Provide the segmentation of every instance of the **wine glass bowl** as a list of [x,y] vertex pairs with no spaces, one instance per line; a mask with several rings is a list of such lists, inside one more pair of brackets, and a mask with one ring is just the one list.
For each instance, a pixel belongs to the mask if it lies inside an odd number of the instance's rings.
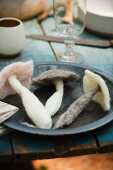
[[77,36],[81,34],[84,30],[85,26],[86,8],[86,0],[53,0],[54,13],[55,25],[58,32],[60,32],[61,35],[65,37],[65,41],[64,42],[66,45],[66,50],[64,53],[60,54],[57,55],[57,59],[60,61],[64,61],[80,63],[83,62],[84,58],[76,53],[75,53],[73,49],[73,45],[76,44],[75,40],[75,36]]

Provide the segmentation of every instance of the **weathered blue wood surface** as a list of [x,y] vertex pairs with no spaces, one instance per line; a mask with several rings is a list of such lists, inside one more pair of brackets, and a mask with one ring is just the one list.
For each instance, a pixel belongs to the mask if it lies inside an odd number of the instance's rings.
[[[55,150],[54,142],[55,142],[53,138],[44,137],[36,135],[37,136],[34,135],[24,134],[20,132],[13,132],[15,133],[11,133],[11,137],[12,145],[14,152],[15,156],[23,158],[25,157],[29,157],[34,159],[37,158],[49,158],[57,156],[58,158],[59,154],[55,156]],[[71,136],[70,139],[72,141],[72,145],[70,148],[68,156],[75,155],[94,153],[96,153],[99,146],[99,151],[102,152],[101,148],[104,146],[108,147],[107,143],[109,143],[113,144],[113,130],[112,132],[113,127],[112,122],[104,127],[96,130],[94,132],[97,138],[96,142],[95,139],[92,134],[93,133],[88,133],[77,135]],[[21,54],[21,55],[16,58],[8,59],[0,59],[0,68],[1,70],[4,66],[13,62],[20,61],[26,61],[31,59],[35,62],[40,61],[54,61],[55,59],[54,53],[56,54],[64,51],[65,47],[63,43],[50,43],[38,40],[25,39],[25,47]],[[77,45],[77,46],[74,47],[74,50],[83,55],[85,59],[84,65],[89,65],[97,68],[112,75],[113,75],[113,48],[109,48],[105,49],[101,48],[87,47]],[[59,34],[56,32],[54,23],[53,18],[49,17],[41,23],[41,27],[37,22],[36,19],[29,20],[24,22],[25,30],[26,35],[31,34],[38,34],[43,35],[41,34],[53,35],[55,36]],[[0,154],[2,154],[8,151],[10,155],[12,154],[12,150],[10,144],[9,138],[6,136],[2,137],[0,137]],[[102,39],[102,38],[94,35],[87,32],[85,32],[80,36],[83,38],[98,39]],[[97,141],[97,146],[96,144]]]
[[[97,146],[92,134],[88,133],[80,135],[75,135],[67,137],[51,137],[36,135],[32,135],[19,132],[12,132],[11,135],[12,143],[15,157],[28,160],[31,159],[43,159],[52,158],[63,157],[87,154],[92,154],[97,152]],[[65,144],[65,148],[64,146]]]
[[0,162],[2,160],[6,161],[4,160],[8,160],[11,159],[12,155],[12,151],[11,144],[9,138],[9,136],[7,135],[3,136],[1,136],[0,139]]
[[[0,68],[2,69],[4,66],[13,62],[20,61],[26,61],[31,59],[35,62],[36,61],[52,61],[55,59],[51,48],[48,42],[41,41],[37,40],[26,39],[25,43],[25,47],[21,55],[16,58],[8,59],[0,59]],[[14,148],[14,153],[15,155],[19,155],[23,153],[23,155],[29,152],[29,153],[33,153],[35,150],[35,154],[39,152],[39,156],[41,154],[41,150],[46,151],[46,154],[48,149],[51,153],[53,152],[53,148],[51,139],[46,139],[46,137],[36,136],[32,137],[29,135],[25,134],[25,137],[23,134],[19,133],[15,133],[11,135],[13,150]],[[32,20],[26,21],[24,22],[25,30],[26,35],[31,34],[43,34],[43,31],[40,26],[35,19]],[[87,135],[87,140],[82,137],[82,136],[78,138],[80,138],[80,145],[82,146],[85,144],[92,146],[92,152],[95,152],[96,154],[96,146],[95,141],[92,135],[90,134]],[[76,144],[74,140],[73,141],[73,148],[74,148]],[[85,149],[87,150],[87,146]],[[77,140],[78,141],[79,143],[79,140]],[[32,144],[33,142],[33,146]],[[53,154],[55,154],[54,152]],[[60,44],[59,45],[60,47]]]
[[[77,155],[82,155],[83,151],[84,151],[85,154],[92,154],[97,152],[98,150],[96,143],[92,134],[93,133],[85,133],[81,134],[75,135],[72,137],[72,139],[74,145],[73,149],[76,150],[76,155],[79,154]],[[87,151],[86,149],[87,147]]]
[[14,151],[14,155],[19,158],[24,159],[24,158],[28,159],[32,158],[30,159],[40,159],[48,157],[48,153],[50,157],[51,156],[53,152],[53,143],[51,139],[51,138],[43,136],[36,135],[32,135],[19,132],[18,132],[15,131],[11,133],[11,138]]
[[99,148],[99,152],[102,153],[109,152],[113,152],[113,121],[104,126],[94,131],[94,133],[95,133],[98,140]]
[[[92,66],[108,73],[112,75],[113,75],[113,48],[98,48],[85,46],[75,45],[74,48],[75,52],[79,53],[84,56],[85,60],[85,63],[84,61],[83,65],[87,65]],[[52,17],[49,17],[42,22],[42,26],[44,30],[44,31],[47,35],[60,36],[60,34],[56,31],[54,21]],[[51,45],[56,55],[57,54],[65,51],[65,45],[62,43],[58,43],[52,42]],[[81,38],[98,39],[106,39],[92,34],[86,31],[78,38]]]

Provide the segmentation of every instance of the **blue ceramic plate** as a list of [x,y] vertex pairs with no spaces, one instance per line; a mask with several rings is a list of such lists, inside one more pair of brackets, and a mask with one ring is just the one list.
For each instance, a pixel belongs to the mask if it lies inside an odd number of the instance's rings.
[[[87,107],[76,119],[70,126],[66,127],[67,128],[53,130],[53,129],[48,130],[36,128],[33,128],[22,125],[21,122],[26,122],[31,123],[33,124],[29,118],[28,117],[25,111],[20,98],[18,95],[11,95],[4,99],[4,101],[19,107],[19,111],[5,122],[4,121],[4,125],[13,129],[24,132],[34,134],[47,135],[52,136],[65,135],[76,134],[93,130],[102,126],[113,120],[113,105],[111,105],[111,108],[109,112],[104,112],[100,105],[91,101],[89,105]],[[80,65],[71,64],[67,63],[61,63],[53,62],[49,63],[45,62],[47,63],[41,63],[35,64],[33,77],[37,76],[38,74],[47,70],[54,69],[63,69],[72,71],[77,73],[80,75],[80,79],[74,82],[69,83],[65,84],[64,89],[64,95],[62,105],[59,111],[53,118],[53,124],[55,123],[61,113],[62,114],[68,108],[70,104],[80,96],[83,94],[83,90],[82,81],[84,74],[85,69],[88,69],[102,76],[106,82],[107,85],[109,89],[111,98],[111,102],[112,104],[113,96],[113,78],[106,74],[96,69],[92,68],[87,68]],[[45,104],[46,100],[53,94],[55,90],[54,86],[50,85],[52,86],[46,87],[40,87],[42,88],[36,87],[31,87],[31,89],[36,96],[40,99],[43,104]]]

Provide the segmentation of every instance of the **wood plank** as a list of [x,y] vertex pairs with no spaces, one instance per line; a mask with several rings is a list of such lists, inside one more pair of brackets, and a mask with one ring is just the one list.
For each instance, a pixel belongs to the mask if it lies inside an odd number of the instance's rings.
[[78,156],[88,154],[92,154],[97,153],[97,148],[98,150],[96,143],[96,142],[93,137],[91,133],[82,133],[84,134],[73,135],[57,137],[54,137],[54,145],[56,153],[56,156],[59,157],[63,157]]
[[9,136],[10,135],[3,135],[5,136],[0,136],[0,162],[4,161],[8,161],[13,159],[13,154],[10,141]]
[[[48,42],[38,41],[40,40],[25,39],[25,46],[21,54],[17,57],[8,59],[4,58],[0,58],[0,69],[1,69],[5,66],[11,63],[19,61],[23,61],[24,62],[32,59],[32,60],[36,62],[41,61],[53,61],[55,60],[54,57],[53,51],[52,51],[50,46]],[[35,18],[30,20],[24,21],[25,35],[32,34],[36,34],[43,35],[43,32],[39,24],[38,24],[36,19]]]
[[113,121],[104,126],[94,131],[95,134],[97,138],[99,146],[99,148],[98,152],[101,153],[113,152]]
[[46,137],[37,135],[33,135],[25,133],[17,132],[13,132],[12,134],[11,132],[11,137],[13,145],[13,146],[15,157],[16,158],[24,160],[40,159],[53,158],[54,156],[53,151],[54,153],[53,148],[52,139],[50,137]]
[[40,159],[46,159],[62,157],[76,156],[85,154],[89,154],[96,153],[97,151],[96,143],[93,138],[91,134],[67,136],[51,137],[35,135],[28,134],[17,132],[13,132],[11,135],[15,157],[17,159],[27,160]]
[[97,153],[98,149],[98,147],[93,135],[92,134],[91,132],[87,132],[89,133],[84,133],[76,135],[73,136],[72,140],[74,144],[73,148],[72,149],[74,153],[75,151],[75,154],[79,155],[88,154],[92,154]]

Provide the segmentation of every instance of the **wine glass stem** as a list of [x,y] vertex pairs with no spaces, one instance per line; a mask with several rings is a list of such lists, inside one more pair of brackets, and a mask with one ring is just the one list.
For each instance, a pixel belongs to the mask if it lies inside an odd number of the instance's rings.
[[71,37],[66,37],[64,41],[64,42],[66,46],[65,54],[69,56],[73,56],[74,54],[73,45],[74,47],[75,41],[72,37],[70,38]]

